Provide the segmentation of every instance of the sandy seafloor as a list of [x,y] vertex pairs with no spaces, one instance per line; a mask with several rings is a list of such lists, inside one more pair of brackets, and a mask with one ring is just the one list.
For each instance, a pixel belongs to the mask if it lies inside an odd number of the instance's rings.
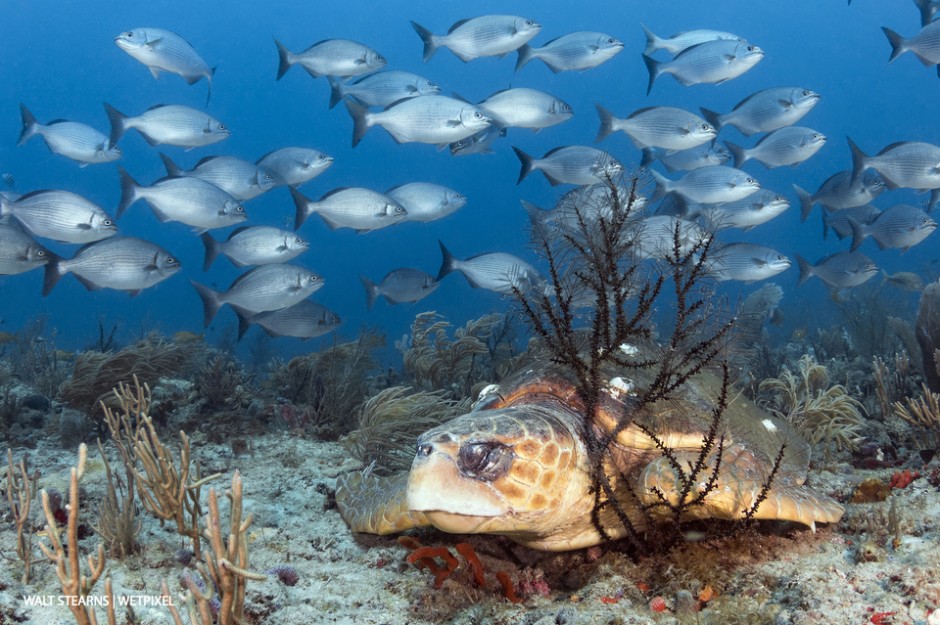
[[[633,562],[617,545],[560,554],[534,552],[497,537],[469,537],[487,568],[487,587],[474,588],[464,564],[441,589],[433,590],[431,575],[404,562],[408,552],[394,537],[352,536],[330,502],[336,475],[356,467],[340,444],[305,440],[281,431],[253,438],[249,452],[235,456],[230,445],[208,444],[203,434],[193,434],[194,455],[207,472],[224,472],[216,487],[226,489],[236,468],[244,478],[244,509],[255,516],[249,532],[251,568],[260,572],[288,562],[300,575],[296,586],[287,587],[274,576],[248,585],[246,608],[249,623],[280,625],[335,623],[360,625],[446,623],[475,624],[716,624],[755,623],[792,624],[939,623],[940,618],[940,492],[921,477],[906,488],[892,490],[901,519],[902,537],[896,549],[884,531],[890,503],[849,504],[842,523],[813,532],[784,524],[762,523],[758,533],[688,545],[670,555]],[[112,578],[116,595],[157,597],[162,580],[178,593],[183,569],[175,554],[184,545],[174,530],[141,511],[143,553],[121,561],[109,558],[107,572]],[[14,527],[5,514],[0,523],[0,548],[7,559],[0,568],[0,624],[23,623],[39,625],[75,622],[65,606],[26,607],[22,595],[58,596],[59,588],[55,573],[45,562],[35,565],[29,586],[20,584],[21,566],[13,558]],[[76,454],[62,449],[55,440],[39,440],[36,449],[13,449],[17,459],[27,452],[32,466],[42,471],[40,486],[63,488]],[[863,471],[836,462],[824,470],[812,470],[808,482],[845,502],[864,477],[888,478],[895,469]],[[104,472],[93,446],[82,488],[81,520],[93,525],[104,488]],[[517,583],[526,581],[531,595],[520,605],[504,599],[494,578],[495,571],[507,571]],[[676,591],[687,590],[696,595],[707,584],[719,593],[699,611],[675,610]],[[453,545],[465,538],[425,530],[416,534],[425,545]],[[163,607],[137,610],[137,623],[172,623]],[[99,539],[93,534],[81,540],[82,554],[94,553]],[[649,601],[662,594],[668,610],[652,612]],[[860,545],[866,544],[874,561],[858,562]],[[223,528],[228,523],[227,503],[222,504]],[[177,445],[164,433],[163,443]],[[108,622],[100,608],[98,622]],[[38,502],[31,513],[39,520]]]

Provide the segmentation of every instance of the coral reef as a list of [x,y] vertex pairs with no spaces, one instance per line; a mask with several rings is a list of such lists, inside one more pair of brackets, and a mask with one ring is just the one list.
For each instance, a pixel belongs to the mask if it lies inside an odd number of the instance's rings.
[[772,412],[787,420],[808,440],[814,444],[822,446],[828,460],[832,450],[856,449],[863,439],[866,422],[862,413],[864,409],[861,403],[850,395],[842,384],[830,385],[830,376],[826,367],[816,362],[812,356],[804,355],[799,361],[796,374],[785,367],[777,378],[771,378],[760,382],[759,390],[764,396],[761,403]]
[[166,340],[156,335],[150,335],[140,341],[115,352],[83,352],[76,357],[71,377],[61,388],[59,395],[61,401],[90,415],[96,413],[101,402],[113,407],[115,400],[112,390],[117,384],[135,376],[146,384],[155,384],[161,377],[179,375],[190,363],[199,350],[199,346],[193,343],[179,343]]
[[421,391],[412,393],[410,387],[397,386],[384,389],[366,401],[358,410],[357,428],[339,440],[353,457],[379,475],[395,473],[407,469],[412,463],[415,442],[421,433],[467,411],[469,407],[469,401],[458,401],[448,398],[446,391]]
[[333,440],[352,429],[353,421],[350,417],[361,403],[370,395],[370,376],[377,370],[376,350],[384,345],[385,337],[374,330],[364,329],[356,340],[343,343],[337,343],[319,352],[293,358],[287,364],[276,364],[268,383],[274,389],[276,394],[297,408],[302,415],[301,425],[308,433],[327,440]]
[[489,314],[468,322],[462,327],[455,330],[452,337],[447,334],[452,325],[436,312],[418,313],[411,327],[411,335],[396,342],[396,348],[402,353],[404,373],[415,387],[423,391],[445,390],[452,399],[461,399],[474,396],[474,390],[485,384],[497,382],[520,366],[522,360],[513,348],[512,341],[507,339],[510,327],[507,318],[499,314]]
[[940,283],[934,282],[925,287],[921,295],[915,326],[916,338],[922,351],[923,365],[922,370],[927,384],[934,392],[940,392],[940,372],[938,372],[938,363],[934,351],[940,349]]

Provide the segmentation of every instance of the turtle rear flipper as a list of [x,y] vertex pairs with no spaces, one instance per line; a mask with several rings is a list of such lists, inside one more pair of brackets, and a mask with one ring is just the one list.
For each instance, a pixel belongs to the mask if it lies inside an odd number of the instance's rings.
[[352,531],[383,535],[401,532],[412,528],[431,525],[422,512],[409,511],[406,496],[408,472],[388,477],[381,477],[362,472],[342,475],[337,479],[336,492],[336,501],[340,514]]
[[[764,489],[766,477],[756,470],[755,457],[744,449],[730,449],[724,451],[719,471],[714,486],[700,505],[689,505],[683,516],[689,519],[709,519],[741,520],[746,518]],[[764,499],[750,517],[754,519],[799,522],[815,530],[816,522],[831,523],[839,521],[845,509],[835,501],[783,476],[771,484]],[[672,506],[679,506],[682,485],[673,467],[666,458],[657,458],[643,470],[636,485],[643,504],[651,505],[662,501],[657,492]],[[696,488],[684,498],[690,503],[701,491],[712,474],[714,456],[708,461],[708,467],[697,481]],[[676,454],[681,466],[692,466],[695,460],[693,454]],[[658,508],[653,508],[654,516]]]

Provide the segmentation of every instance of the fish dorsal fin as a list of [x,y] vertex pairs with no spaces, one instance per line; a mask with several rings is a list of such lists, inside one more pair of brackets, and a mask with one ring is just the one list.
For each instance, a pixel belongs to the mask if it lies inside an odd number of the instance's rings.
[[170,105],[164,104],[157,104],[148,108],[147,111],[151,111],[156,110]]
[[70,121],[71,120],[64,119],[58,118],[60,119],[55,119],[47,123],[46,126],[50,126],[55,124],[66,123]]
[[241,226],[232,231],[228,236],[227,240],[231,240],[232,238],[249,229],[254,226]]
[[542,159],[535,159],[538,160],[543,160],[566,148],[571,146],[558,146],[546,152]]
[[31,198],[36,196],[40,194],[47,193],[50,191],[48,190],[35,190],[37,191],[32,191],[22,195],[16,200],[11,204],[15,204],[17,203]]
[[354,187],[338,187],[328,192],[320,198],[319,202],[321,202],[343,191],[348,191]]
[[878,152],[879,156],[891,151],[901,146],[908,144],[913,142],[905,141],[899,141],[888,145]]
[[194,167],[194,169],[199,167],[213,160],[220,158],[221,157],[217,155],[208,156],[204,157],[198,161]]
[[459,28],[469,22],[473,18],[464,18],[454,23],[450,28],[447,33],[448,34],[452,33]]
[[630,114],[627,119],[632,119],[637,116],[651,111],[660,107],[654,106],[646,107],[637,110]]

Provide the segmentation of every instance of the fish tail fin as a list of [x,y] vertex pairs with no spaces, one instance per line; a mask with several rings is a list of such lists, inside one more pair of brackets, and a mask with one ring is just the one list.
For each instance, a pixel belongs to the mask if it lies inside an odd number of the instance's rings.
[[801,286],[805,282],[814,275],[814,270],[812,265],[799,254],[795,254],[799,268],[799,277],[797,286]]
[[798,196],[801,209],[801,222],[805,222],[811,213],[813,206],[812,196],[806,191],[796,184],[793,184],[794,189]]
[[521,200],[521,203],[530,221],[534,227],[541,227],[544,221],[544,217],[548,212],[525,200]]
[[295,230],[299,229],[311,213],[310,206],[310,200],[296,189],[296,187],[289,187],[295,206]]
[[615,132],[618,128],[615,128],[615,118],[612,113],[600,104],[594,103],[599,116],[600,122],[599,130],[595,139],[595,143],[598,143]]
[[367,309],[370,311],[379,295],[379,287],[367,277],[360,275],[359,277],[366,292],[367,304]]
[[204,314],[204,326],[208,327],[223,304],[219,300],[219,293],[200,283],[190,280],[190,282],[197,292],[203,304]]
[[343,89],[344,83],[332,76],[327,76],[327,78],[331,88],[331,93],[329,105],[330,109],[334,108],[336,104],[342,100],[344,96]]
[[854,253],[868,235],[869,233],[867,228],[851,217],[847,217],[847,220],[851,228],[852,234],[852,241],[850,250]]
[[646,47],[643,54],[646,55],[650,55],[660,48],[661,39],[647,27],[642,23],[640,24],[646,38]]
[[888,40],[892,48],[891,54],[889,58],[889,63],[893,61],[907,50],[906,42],[904,38],[896,32],[886,27],[881,27]]
[[410,21],[411,25],[422,40],[424,46],[423,53],[423,61],[426,62],[431,59],[438,47],[437,39],[435,35],[425,28],[413,21]]
[[823,238],[825,241],[828,237],[829,227],[827,216],[825,211],[821,211],[821,218],[823,230]]
[[353,120],[354,125],[352,143],[352,147],[356,147],[371,126],[368,116],[369,111],[366,107],[358,103],[347,100],[345,104]]
[[208,271],[211,266],[219,254],[220,250],[219,243],[208,233],[204,231],[200,237],[205,247],[205,254],[204,258],[203,271]]
[[47,250],[47,255],[48,261],[44,266],[44,276],[42,292],[43,297],[47,296],[59,281],[63,274],[60,268],[62,258],[52,252]]
[[211,99],[212,91],[212,80],[214,76],[216,70],[218,66],[213,66],[210,70],[207,76],[207,85],[206,108],[208,108]]
[[653,178],[655,183],[655,190],[650,201],[657,201],[665,196],[671,189],[671,181],[657,171],[652,169],[648,169]]
[[638,167],[644,168],[649,166],[656,158],[656,154],[652,148],[647,147],[642,149],[641,155],[642,154],[640,162]]
[[851,181],[853,184],[858,180],[861,173],[866,169],[868,156],[859,148],[851,138],[846,137],[847,142],[851,152],[852,164],[852,170]]
[[36,134],[39,125],[36,119],[25,105],[21,103],[20,105],[22,124],[22,128],[21,133],[17,142],[18,146],[23,144],[33,136]]
[[182,171],[174,162],[170,157],[163,153],[159,153],[159,156],[166,170],[168,176],[174,177],[178,177],[182,175]]
[[725,144],[732,156],[733,160],[733,167],[738,168],[745,162],[750,159],[746,149],[729,141],[725,141]]
[[534,159],[522,150],[515,146],[511,146],[521,163],[521,168],[519,177],[517,181],[517,185],[521,183],[535,168]]
[[722,123],[721,118],[721,114],[706,108],[700,107],[700,111],[707,122],[713,126],[716,130],[716,132],[721,130]]
[[655,81],[661,73],[661,63],[646,54],[643,54],[643,59],[649,74],[649,78],[647,90],[647,96],[650,93]]
[[442,256],[442,263],[439,271],[434,281],[439,281],[441,280],[455,269],[457,260],[440,240],[438,240]]
[[518,71],[523,67],[533,58],[533,49],[529,44],[525,44],[517,50],[518,58],[514,69],[514,73]]
[[127,116],[122,113],[109,104],[104,102],[107,116],[111,126],[111,130],[109,138],[109,147],[114,147],[127,130]]
[[121,197],[117,210],[116,215],[119,219],[129,206],[140,199],[139,185],[122,167],[118,166],[118,172],[120,177]]
[[278,50],[279,62],[276,80],[280,80],[283,76],[290,68],[294,64],[293,55],[280,41],[275,38],[274,41]]

